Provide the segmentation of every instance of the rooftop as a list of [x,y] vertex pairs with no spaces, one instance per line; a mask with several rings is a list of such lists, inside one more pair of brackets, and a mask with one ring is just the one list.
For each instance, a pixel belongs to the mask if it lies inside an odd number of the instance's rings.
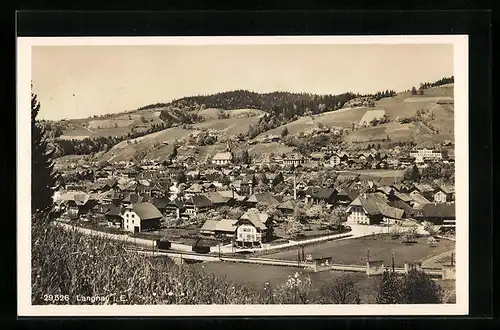
[[138,215],[141,220],[162,218],[160,217],[164,216],[162,214],[152,203],[148,202],[145,202],[141,203],[134,203],[132,204],[127,208],[132,210]]

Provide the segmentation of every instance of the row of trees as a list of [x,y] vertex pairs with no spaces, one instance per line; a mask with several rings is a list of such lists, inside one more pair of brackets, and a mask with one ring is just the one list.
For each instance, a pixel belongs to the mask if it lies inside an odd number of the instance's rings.
[[299,115],[309,111],[318,113],[327,110],[334,110],[342,107],[344,103],[353,98],[358,97],[353,93],[345,93],[337,95],[320,95],[308,93],[295,93],[283,92],[261,93],[252,92],[245,90],[236,90],[216,94],[187,97],[175,100],[170,103],[169,106],[185,107],[194,105],[203,108],[233,109],[246,108],[260,109],[264,111],[271,112],[274,107],[281,109],[295,112]]
[[424,82],[420,84],[420,89],[425,89],[440,86],[442,85],[454,83],[454,76],[450,76],[452,77],[445,77],[440,79],[436,81],[431,83],[429,82]]
[[446,164],[442,163],[439,164],[435,163],[430,163],[425,167],[420,170],[415,164],[404,171],[404,180],[416,182],[422,181],[431,182],[437,180],[442,181],[446,183],[455,183],[455,169],[454,164],[450,163]]
[[122,136],[112,136],[88,137],[84,139],[78,140],[57,139],[52,141],[55,147],[55,157],[59,157],[67,155],[87,155],[103,151],[107,151],[112,147],[121,141],[134,139],[143,136],[163,130],[168,127],[163,123],[159,124],[153,124],[148,128],[138,131],[134,130]]
[[165,122],[167,128],[172,126],[176,124],[194,124],[203,121],[203,117],[200,116],[195,113],[192,113],[178,109],[173,109],[169,107],[169,108],[161,111],[159,118]]
[[392,90],[388,90],[384,91],[379,91],[374,94],[370,94],[362,95],[368,97],[372,97],[377,101],[383,98],[390,97],[392,97],[396,95],[396,91]]
[[432,83],[428,82],[420,83],[420,88],[419,86],[418,92],[415,86],[414,85],[411,89],[411,94],[414,95],[424,95],[424,90],[430,88],[439,86],[447,84],[454,83],[454,76],[450,76],[452,77],[448,77],[442,78]]
[[283,143],[288,146],[297,148],[297,151],[304,155],[308,155],[312,152],[319,151],[324,147],[334,145],[340,142],[340,137],[335,135],[330,134],[320,133],[321,134],[316,134],[311,137],[307,137],[293,136],[286,135],[283,139]]

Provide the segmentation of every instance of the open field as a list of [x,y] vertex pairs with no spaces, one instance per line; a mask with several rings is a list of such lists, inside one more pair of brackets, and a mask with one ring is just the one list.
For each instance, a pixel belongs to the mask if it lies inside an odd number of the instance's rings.
[[285,125],[280,126],[276,128],[260,134],[257,138],[263,137],[266,135],[279,135],[285,126],[287,127],[289,134],[298,134],[318,126],[320,123],[326,127],[334,127],[332,126],[348,128],[352,127],[352,123],[358,123],[368,109],[372,108],[365,108],[342,109],[334,111],[322,113],[322,114],[314,116],[307,116],[301,117],[294,121]]
[[208,109],[199,110],[198,115],[203,117],[207,120],[215,120],[219,118],[219,115],[224,114],[228,115],[232,118],[244,117],[261,116],[265,114],[265,112],[261,110],[255,109],[238,109],[228,110],[213,108],[206,108]]
[[194,128],[220,131],[230,137],[235,136],[239,133],[244,133],[248,129],[250,125],[256,125],[261,117],[255,116],[253,117],[239,118],[235,118],[216,120],[212,120],[200,123],[193,125]]
[[[415,122],[408,124],[401,124],[397,122],[391,122],[382,125],[357,129],[349,133],[343,140],[349,143],[364,143],[369,142],[382,141],[389,136],[391,142],[407,142],[413,140],[417,142],[431,141],[436,142],[442,142],[448,139],[453,141],[453,134],[443,131],[438,134],[425,125],[419,122]],[[445,121],[448,128],[453,127],[453,115],[450,120],[448,116],[441,120]]]
[[[110,161],[119,161],[123,160],[127,161],[132,157],[142,154],[143,157],[150,152],[154,152],[159,156],[167,157],[173,149],[171,143],[178,139],[185,137],[191,132],[189,131],[178,127],[174,127],[157,132],[128,141],[122,141],[111,148],[102,158],[102,159]],[[169,145],[163,145],[164,141]]]
[[[370,260],[383,260],[386,266],[391,265],[392,253],[394,253],[396,267],[404,267],[405,261],[410,261],[423,260],[435,255],[451,250],[455,250],[455,242],[443,239],[438,242],[436,247],[429,246],[426,242],[426,238],[416,238],[417,243],[410,245],[403,244],[400,239],[393,239],[387,234],[382,235],[368,236],[338,241],[333,241],[305,247],[305,253],[317,253],[333,257],[333,262],[341,264],[350,264],[365,265],[367,260],[367,252],[369,248]],[[297,256],[297,250],[290,250],[267,255],[266,257],[279,259],[292,260],[296,260]]]
[[64,132],[59,138],[62,139],[80,139],[88,137],[96,137],[121,136],[125,135],[130,131],[130,127],[112,127],[101,129],[94,130],[81,127],[78,128],[66,130]]
[[133,124],[135,120],[123,119],[106,119],[102,120],[93,120],[89,122],[89,129],[95,130],[99,128],[113,128],[116,126],[115,125],[119,127],[127,127]]

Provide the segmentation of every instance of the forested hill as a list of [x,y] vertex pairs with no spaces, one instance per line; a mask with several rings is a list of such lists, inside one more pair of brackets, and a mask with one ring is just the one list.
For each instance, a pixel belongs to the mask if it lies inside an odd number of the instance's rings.
[[346,102],[361,95],[348,92],[336,95],[321,95],[306,93],[273,92],[271,93],[258,93],[245,90],[236,90],[232,91],[219,93],[208,95],[193,96],[181,98],[168,103],[159,103],[146,106],[139,109],[142,110],[161,107],[170,108],[178,108],[186,110],[198,110],[206,108],[231,109],[240,109],[247,108],[259,109],[268,112],[278,109],[293,111],[297,116],[308,112],[315,113],[334,110],[341,108]]

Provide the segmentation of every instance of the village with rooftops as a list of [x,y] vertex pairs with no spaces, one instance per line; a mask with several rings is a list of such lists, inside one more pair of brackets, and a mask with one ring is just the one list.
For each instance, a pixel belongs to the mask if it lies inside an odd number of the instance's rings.
[[[34,183],[47,177],[41,174],[47,166],[55,174],[48,215],[55,240],[68,236],[74,247],[70,252],[48,241],[49,233],[37,237],[33,259],[44,265],[59,265],[51,257],[66,253],[81,257],[64,257],[65,267],[53,272],[56,278],[89,257],[100,267],[114,274],[108,281],[115,291],[105,302],[122,303],[115,297],[124,295],[126,303],[344,303],[455,303],[455,212],[454,77],[446,77],[433,82],[421,82],[402,91],[385,90],[371,94],[346,93],[335,95],[277,92],[263,94],[241,90],[201,96],[190,96],[163,103],[151,104],[134,110],[79,119],[37,120],[40,137],[33,140],[51,151],[33,156],[33,196],[43,195],[44,185]],[[34,274],[34,303],[49,303],[39,293],[58,282],[45,282]],[[174,284],[161,284],[169,278],[165,272],[179,279],[179,286],[189,282],[197,285],[180,292]],[[117,269],[148,281],[132,280],[121,286]],[[95,287],[82,284],[78,287],[90,296],[97,294]],[[44,108],[32,92],[32,113]],[[208,283],[218,283],[232,294],[223,295]],[[38,206],[32,206],[34,215],[43,209]],[[147,287],[158,287],[147,297]],[[51,157],[50,161],[37,161],[37,157]],[[143,291],[134,294],[134,285]]]

